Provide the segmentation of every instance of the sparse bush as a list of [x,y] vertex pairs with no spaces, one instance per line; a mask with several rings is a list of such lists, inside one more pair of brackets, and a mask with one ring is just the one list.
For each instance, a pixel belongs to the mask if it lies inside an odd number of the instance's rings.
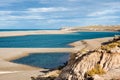
[[96,74],[100,75],[105,74],[105,72],[98,63],[96,66],[95,64],[95,67],[90,70],[86,73],[88,76],[92,76]]
[[111,49],[116,47],[120,47],[120,42],[118,41],[116,42],[110,43],[106,45],[102,45],[101,48],[101,49],[107,51],[105,52],[110,52]]

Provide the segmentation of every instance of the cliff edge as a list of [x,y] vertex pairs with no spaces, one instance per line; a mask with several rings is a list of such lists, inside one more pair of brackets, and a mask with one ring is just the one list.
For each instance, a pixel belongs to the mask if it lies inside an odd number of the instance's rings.
[[[68,61],[68,65],[64,68],[63,69],[59,76],[54,80],[117,80],[115,79],[119,80],[120,78],[120,37],[118,36],[114,37],[112,40],[105,42],[101,43],[101,46],[93,50],[89,50],[85,48],[82,50],[76,53],[73,53],[71,56],[70,60]],[[95,45],[94,43],[91,44]]]
[[71,44],[70,45],[74,46],[76,50],[76,52],[72,53],[71,54],[70,58],[66,66],[61,69],[50,71],[46,73],[44,74],[46,75],[40,75],[40,76],[36,78],[32,78],[32,80],[120,80],[120,36],[115,36],[113,39],[113,37],[97,39],[88,40],[78,41]]

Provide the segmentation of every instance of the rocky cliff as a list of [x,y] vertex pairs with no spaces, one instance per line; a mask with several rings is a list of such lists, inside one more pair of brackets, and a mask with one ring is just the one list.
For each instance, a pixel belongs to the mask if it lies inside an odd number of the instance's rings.
[[88,40],[80,41],[70,44],[73,46],[77,49],[76,52],[71,54],[70,59],[68,62],[68,64],[61,70],[57,70],[51,71],[47,73],[44,75],[40,76],[36,78],[31,79],[34,80],[120,80],[120,37],[118,36],[117,36],[113,38],[106,38],[98,39]]
[[[74,53],[72,54],[67,66],[63,69],[58,78],[54,79],[57,80],[105,80],[120,79],[120,37],[116,36],[118,37],[115,37],[114,39],[107,42],[101,43],[102,45],[100,47],[93,50],[87,50],[85,49],[80,51],[76,53]],[[93,45],[95,45],[94,42]]]

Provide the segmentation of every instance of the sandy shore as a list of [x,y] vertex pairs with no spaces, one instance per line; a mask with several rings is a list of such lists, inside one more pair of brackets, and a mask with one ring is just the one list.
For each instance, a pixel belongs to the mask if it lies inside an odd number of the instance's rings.
[[33,31],[8,31],[0,32],[0,37],[4,37],[15,36],[21,36],[32,35],[45,34],[66,34],[75,32],[76,31],[72,31],[58,30],[37,30]]
[[27,56],[32,53],[48,53],[53,52],[57,53],[62,52],[68,52],[69,53],[74,52],[74,48],[0,48],[0,58],[4,60],[12,60],[22,57]]
[[37,76],[42,74],[44,74],[39,71],[44,70],[46,69],[38,68],[34,67],[21,64],[17,64],[15,63],[9,62],[9,60],[13,60],[21,57],[27,56],[32,53],[45,53],[50,52],[48,53],[53,52],[59,52],[57,53],[62,52],[67,52],[71,53],[69,52],[74,52],[74,48],[0,48],[0,80],[31,80],[30,77],[33,76]]
[[43,71],[41,70],[27,70],[29,71],[25,71],[13,72],[13,70],[11,74],[10,72],[5,74],[0,74],[0,80],[31,80],[31,77],[38,77],[36,76],[44,74],[39,71]]
[[33,76],[37,76],[44,73],[39,72],[45,69],[39,68],[38,68],[30,66],[19,64],[14,63],[10,62],[9,62],[5,60],[0,59],[0,80],[31,80],[30,77]]
[[93,39],[83,40],[74,42],[68,45],[70,45],[74,47],[74,51],[80,51],[81,49],[85,49],[85,48],[89,50],[89,49],[92,50],[96,49],[100,47],[102,43],[106,42],[114,38],[112,37],[104,37],[106,38],[101,38]]
[[72,52],[76,52],[84,48],[90,49],[94,49],[100,46],[100,44],[109,40],[113,38],[110,37],[106,38],[102,38],[96,39],[84,40],[75,42],[70,44],[71,45],[75,47],[73,48],[0,48],[0,80],[31,80],[30,77],[32,76],[36,76],[41,74],[43,73],[38,72],[45,69],[42,69],[38,68],[25,65],[18,64],[9,62],[7,61],[11,60],[25,56],[26,56],[32,53],[39,53],[54,52],[67,52],[71,53]]

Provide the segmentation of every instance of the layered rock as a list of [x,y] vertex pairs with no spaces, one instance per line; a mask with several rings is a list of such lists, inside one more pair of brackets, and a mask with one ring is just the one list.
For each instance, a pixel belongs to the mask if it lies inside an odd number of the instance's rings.
[[[118,36],[116,36],[116,37],[112,39],[113,38],[107,38],[97,39],[89,40],[79,41],[72,44],[70,45],[72,45],[76,48],[77,48],[75,53],[72,53],[69,60],[67,65],[61,70],[61,67],[59,70],[55,70],[51,71],[48,72],[43,75],[40,75],[40,76],[36,78],[32,78],[32,80],[120,80],[120,37]],[[74,45],[78,44],[76,45],[78,46],[74,46]],[[80,46],[79,44],[80,42]],[[82,44],[82,48],[81,46]]]
[[[84,50],[72,54],[67,66],[64,68],[58,78],[54,79],[57,80],[105,80],[120,79],[120,37],[116,37],[112,40],[102,44],[102,46],[94,50],[86,50],[84,47]],[[93,44],[94,46],[94,43]]]

